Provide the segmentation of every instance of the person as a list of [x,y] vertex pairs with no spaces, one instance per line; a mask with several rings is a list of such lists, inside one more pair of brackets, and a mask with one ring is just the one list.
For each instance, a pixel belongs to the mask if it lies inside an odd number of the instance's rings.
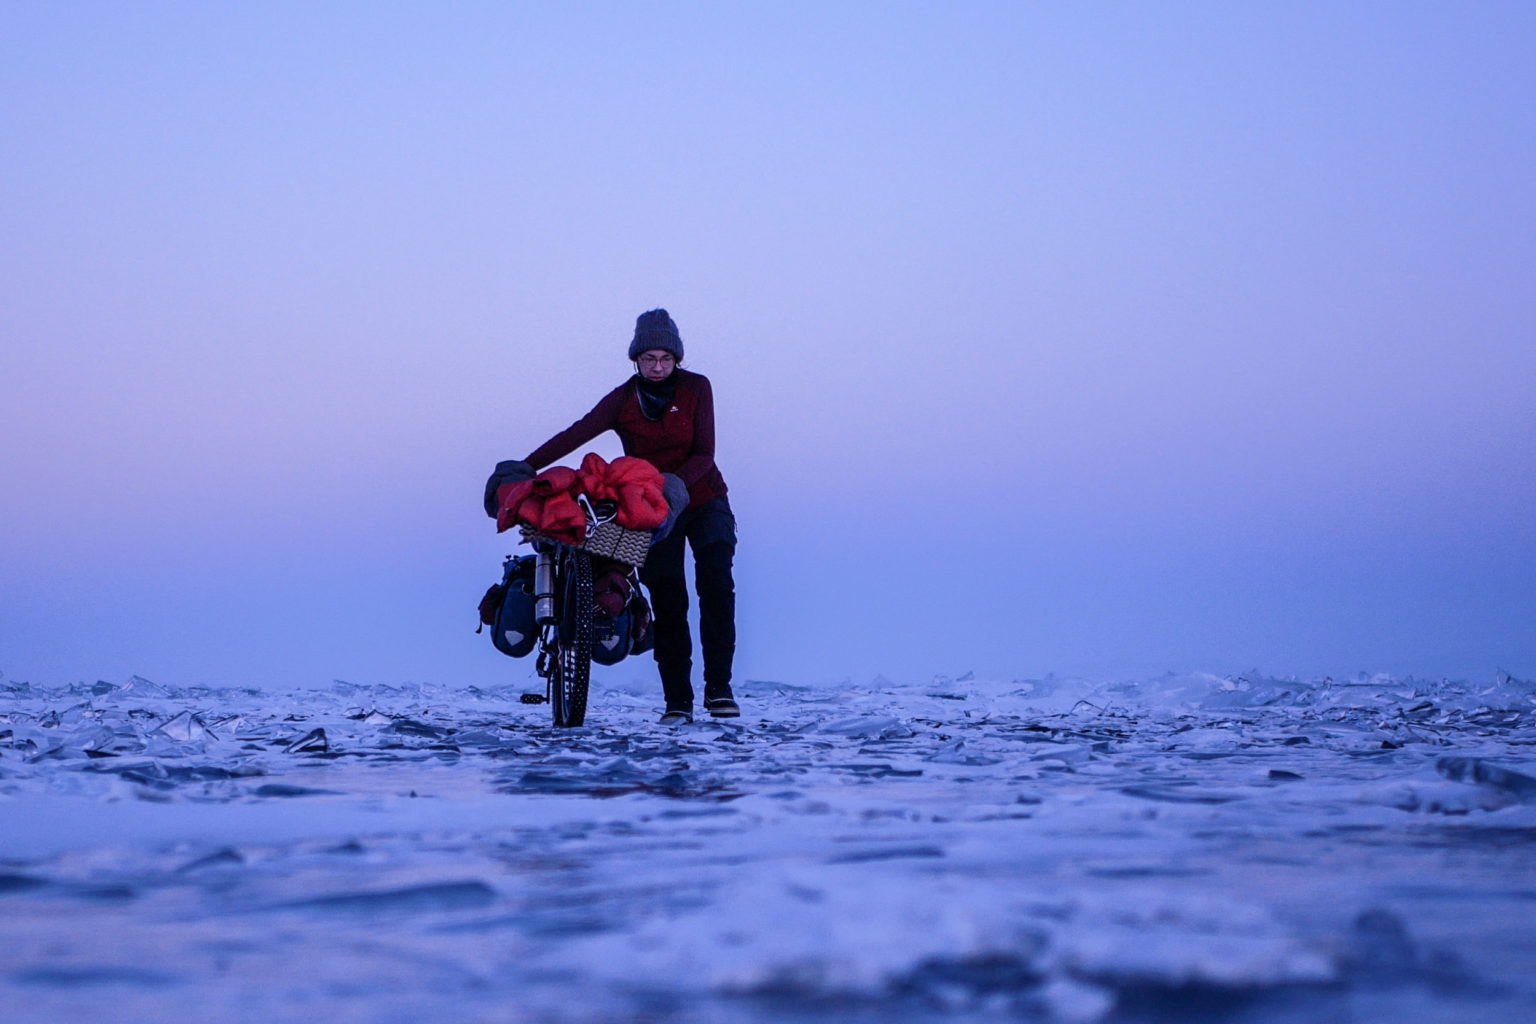
[[654,655],[666,700],[661,724],[680,725],[693,720],[693,646],[688,620],[689,597],[684,571],[684,546],[690,546],[694,557],[704,684],[703,708],[714,717],[737,717],[741,713],[730,685],[736,640],[733,565],[737,539],[736,521],[727,496],[727,487],[715,459],[715,431],[712,389],[708,377],[682,368],[684,348],[677,325],[664,308],[640,314],[627,353],[637,372],[602,398],[589,413],[535,449],[525,460],[532,471],[540,471],[610,429],[620,437],[625,454],[648,460],[662,473],[674,475],[686,486],[685,508],[658,533],[639,574],[650,593],[654,618]]

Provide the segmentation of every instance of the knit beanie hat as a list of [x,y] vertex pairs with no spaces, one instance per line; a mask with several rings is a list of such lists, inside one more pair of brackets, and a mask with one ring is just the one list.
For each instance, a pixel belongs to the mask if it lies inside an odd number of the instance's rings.
[[628,358],[633,362],[642,352],[658,349],[672,353],[678,362],[682,362],[684,351],[678,328],[665,309],[658,308],[641,314],[637,319],[634,337],[629,347]]

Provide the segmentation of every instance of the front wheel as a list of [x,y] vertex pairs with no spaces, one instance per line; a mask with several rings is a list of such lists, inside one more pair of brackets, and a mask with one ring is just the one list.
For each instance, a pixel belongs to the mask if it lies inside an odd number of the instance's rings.
[[593,582],[590,556],[584,550],[565,548],[561,554],[558,593],[560,621],[552,627],[554,656],[551,660],[548,681],[554,726],[559,727],[575,727],[583,724],[586,711],[590,674],[590,664],[593,630]]

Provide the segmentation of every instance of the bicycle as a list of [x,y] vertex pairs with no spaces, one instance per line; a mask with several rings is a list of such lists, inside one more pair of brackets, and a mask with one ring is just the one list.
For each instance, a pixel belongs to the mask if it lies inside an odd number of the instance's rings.
[[[589,523],[584,543],[576,547],[523,528],[523,539],[533,545],[536,556],[533,587],[535,621],[540,631],[536,672],[546,683],[546,694],[523,694],[524,703],[550,703],[555,727],[581,727],[586,714],[593,646],[600,628],[594,613],[593,555],[635,567],[644,562],[654,531],[627,530],[614,521],[616,506],[613,502],[592,503],[582,495],[578,500]],[[603,628],[621,628],[611,620]],[[630,628],[626,615],[621,627]]]

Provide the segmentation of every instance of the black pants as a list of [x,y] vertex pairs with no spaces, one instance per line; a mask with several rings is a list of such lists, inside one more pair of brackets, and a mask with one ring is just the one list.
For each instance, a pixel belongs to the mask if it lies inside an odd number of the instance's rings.
[[683,512],[670,533],[651,548],[640,575],[652,598],[655,636],[654,655],[661,677],[667,708],[692,708],[694,697],[692,682],[692,641],[688,620],[689,597],[684,572],[684,543],[691,547],[694,559],[706,697],[730,684],[736,639],[733,564],[736,541],[736,522],[727,499],[722,497]]

